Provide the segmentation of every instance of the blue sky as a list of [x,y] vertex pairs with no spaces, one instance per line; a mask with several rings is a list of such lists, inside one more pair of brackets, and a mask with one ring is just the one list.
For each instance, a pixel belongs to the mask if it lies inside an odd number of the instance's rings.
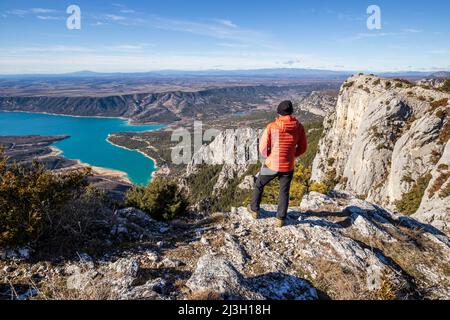
[[[0,4],[0,74],[27,73],[58,73],[85,70],[104,72],[132,72],[171,69],[186,70],[276,68],[292,67],[343,70],[399,71],[416,70],[450,70],[450,1],[446,0],[382,0],[311,1],[293,0],[211,0],[207,1],[169,0],[160,1],[78,0],[67,1],[55,0],[12,1],[2,0]],[[67,30],[66,25],[66,7],[76,3],[81,9],[81,30]],[[369,5],[378,5],[381,9],[382,28],[378,30],[368,30],[366,23],[368,16],[366,10]]]

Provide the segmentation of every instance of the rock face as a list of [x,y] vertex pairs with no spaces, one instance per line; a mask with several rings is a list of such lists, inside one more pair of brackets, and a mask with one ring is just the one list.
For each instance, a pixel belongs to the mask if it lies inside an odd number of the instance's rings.
[[422,79],[417,81],[416,84],[418,85],[431,87],[437,89],[441,88],[445,82],[446,78],[425,78],[427,79]]
[[273,299],[284,300],[312,300],[318,298],[316,289],[310,285],[307,281],[279,273],[277,274],[270,274],[259,277],[249,278],[244,278],[227,259],[222,256],[208,254],[199,259],[196,270],[186,285],[190,290],[199,292],[204,291],[217,295],[225,299],[239,299],[256,300]]
[[[335,111],[326,118],[324,124],[326,134],[320,143],[318,154],[314,161],[312,179],[316,181],[324,181],[332,179],[338,182],[337,189],[350,192],[392,209],[405,193],[411,191],[418,180],[433,171],[435,175],[449,164],[450,158],[445,156],[450,129],[449,94],[416,86],[403,81],[379,78],[374,76],[358,75],[348,79],[341,88]],[[450,198],[440,191],[447,186],[444,180],[431,200],[424,196],[421,212],[433,207],[437,211],[449,212],[450,206]],[[441,199],[436,201],[437,193],[441,193]]]
[[258,151],[259,139],[263,131],[250,128],[243,129],[230,129],[223,131],[208,145],[202,146],[193,156],[191,163],[188,165],[186,173],[188,175],[195,173],[199,166],[203,164],[212,165],[221,165],[222,167],[216,183],[214,187],[214,193],[226,188],[231,180],[235,178],[240,177],[245,173],[250,165],[258,162],[260,156]]
[[327,94],[323,91],[320,92],[314,91],[309,95],[304,97],[298,101],[296,103],[299,110],[310,112],[317,115],[324,117],[335,108],[337,99],[337,97],[331,94]]

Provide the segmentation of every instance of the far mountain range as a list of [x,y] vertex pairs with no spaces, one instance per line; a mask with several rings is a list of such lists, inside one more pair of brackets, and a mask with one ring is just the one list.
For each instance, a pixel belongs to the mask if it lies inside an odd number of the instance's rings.
[[0,75],[0,79],[31,79],[86,78],[134,78],[138,77],[142,78],[175,77],[250,77],[276,78],[281,77],[316,79],[346,79],[351,75],[359,72],[372,73],[385,77],[450,77],[450,71],[409,71],[387,72],[372,72],[367,70],[355,71],[356,70],[340,71],[320,69],[294,68],[269,68],[265,69],[229,70],[210,69],[201,71],[177,70],[164,70],[144,72],[128,72],[122,73],[118,72],[108,73],[103,73],[85,70],[71,73],[51,74],[24,74]]

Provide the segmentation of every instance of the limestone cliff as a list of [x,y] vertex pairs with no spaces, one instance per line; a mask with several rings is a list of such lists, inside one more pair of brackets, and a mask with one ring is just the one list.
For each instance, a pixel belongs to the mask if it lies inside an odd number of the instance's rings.
[[241,177],[247,170],[250,165],[258,163],[259,157],[258,145],[262,130],[246,128],[240,129],[229,129],[222,132],[208,145],[204,145],[194,154],[191,162],[187,168],[187,176],[196,172],[201,164],[212,165],[223,165],[214,186],[214,192],[220,191],[227,187],[229,182],[235,178]]
[[335,108],[337,97],[325,91],[314,91],[308,95],[301,98],[295,103],[298,110],[306,111],[324,117]]
[[[427,216],[426,212],[437,212],[449,214],[450,206],[450,199],[445,190],[448,186],[448,167],[450,163],[448,144],[450,126],[449,119],[449,94],[415,85],[403,80],[386,79],[364,75],[354,75],[343,84],[338,99],[335,112],[328,115],[324,123],[325,136],[321,140],[318,153],[314,161],[312,179],[316,181],[333,180],[337,183],[336,189],[347,191],[394,210],[397,201],[416,187],[419,180],[428,180],[429,174],[432,174],[429,190],[425,193],[418,214],[418,218]],[[436,223],[442,228],[444,223]]]

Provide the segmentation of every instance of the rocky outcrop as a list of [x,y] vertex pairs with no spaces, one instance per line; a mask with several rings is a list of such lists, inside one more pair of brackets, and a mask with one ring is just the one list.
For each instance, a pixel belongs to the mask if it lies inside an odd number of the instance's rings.
[[426,78],[424,79],[423,79],[416,81],[416,84],[421,86],[434,88],[437,89],[441,88],[444,84],[446,80],[446,78]]
[[292,276],[276,273],[250,278],[244,278],[228,260],[223,256],[208,254],[199,259],[196,270],[186,284],[189,289],[194,292],[206,292],[224,299],[230,299],[234,300],[238,299],[255,300],[273,299],[282,300],[313,300],[318,299],[317,290],[306,281]]
[[[426,89],[401,80],[384,79],[373,76],[357,75],[348,79],[342,86],[335,111],[326,118],[324,123],[325,135],[320,143],[318,154],[314,160],[312,179],[316,181],[334,180],[337,184],[337,189],[347,191],[395,210],[396,201],[400,200],[404,194],[412,190],[419,179],[434,171],[439,171],[439,165],[448,165],[448,158],[443,156],[449,136],[449,103],[450,95],[439,91]],[[450,208],[450,198],[444,196],[439,207],[446,211]],[[428,200],[424,198],[424,209]]]
[[191,162],[187,167],[186,174],[188,176],[195,173],[202,164],[211,165],[221,165],[222,167],[213,189],[213,194],[219,192],[227,187],[230,181],[236,178],[240,178],[247,170],[250,165],[258,163],[260,157],[258,149],[260,135],[262,134],[262,130],[258,130],[250,128],[245,128],[241,129],[229,129],[221,132],[210,144],[202,146],[193,156]]
[[[287,224],[284,228],[275,228],[275,206],[263,206],[261,219],[255,220],[242,208],[236,208],[227,213],[219,213],[209,216],[193,215],[165,224],[146,217],[143,212],[130,208],[115,212],[122,234],[112,233],[113,237],[121,236],[128,249],[118,249],[99,257],[79,253],[79,259],[32,262],[24,258],[20,260],[8,256],[0,260],[0,283],[8,283],[7,287],[0,284],[0,298],[28,298],[32,296],[49,299],[237,299],[423,299],[450,299],[448,268],[450,261],[450,239],[434,227],[419,222],[409,217],[396,215],[378,206],[347,194],[334,192],[330,197],[315,193],[307,194],[301,208],[290,208]],[[140,238],[137,226],[142,229],[144,236]],[[32,279],[28,286],[26,279]]]
[[314,91],[308,95],[303,97],[296,102],[296,108],[300,110],[308,112],[324,117],[335,108],[337,99],[337,97],[333,95],[323,91]]

